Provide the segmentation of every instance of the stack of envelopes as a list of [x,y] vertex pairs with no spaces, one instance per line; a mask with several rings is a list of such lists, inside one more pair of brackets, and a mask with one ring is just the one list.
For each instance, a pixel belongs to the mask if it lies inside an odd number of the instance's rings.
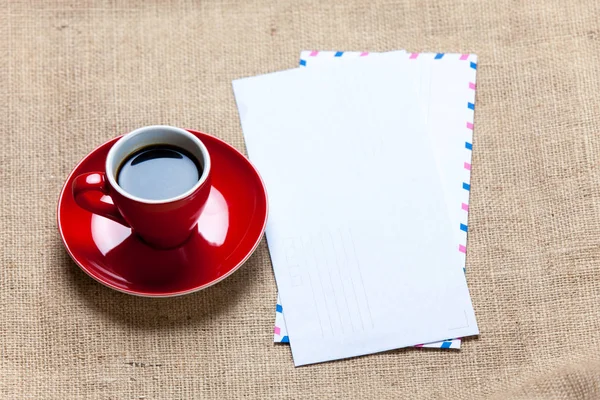
[[384,53],[303,51],[298,68],[235,80],[233,86],[249,157],[261,173],[268,192],[270,209],[266,235],[279,293],[274,332],[275,342],[289,342],[297,366],[412,346],[459,349],[462,337],[479,334],[465,277],[465,263],[475,96],[476,56],[471,54],[388,52]]

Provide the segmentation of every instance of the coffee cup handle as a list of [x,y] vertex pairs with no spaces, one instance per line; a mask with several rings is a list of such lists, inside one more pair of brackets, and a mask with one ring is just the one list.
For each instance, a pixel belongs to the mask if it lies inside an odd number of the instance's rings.
[[86,193],[90,191],[98,191],[108,196],[109,194],[109,185],[104,172],[92,172],[77,176],[74,180],[72,186],[72,190],[75,201],[80,207],[90,212],[110,219],[127,227],[131,227],[124,219],[116,206],[113,204],[105,202],[99,199],[91,199],[84,195]]

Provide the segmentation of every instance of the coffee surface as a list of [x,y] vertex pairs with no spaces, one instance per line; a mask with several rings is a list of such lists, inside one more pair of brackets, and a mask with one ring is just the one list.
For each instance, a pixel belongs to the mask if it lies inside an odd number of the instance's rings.
[[199,180],[202,174],[202,168],[194,157],[186,151],[178,147],[165,145],[148,146],[128,156],[119,168],[117,175],[117,183],[127,192],[136,197],[149,200],[166,200],[181,195],[193,187]]

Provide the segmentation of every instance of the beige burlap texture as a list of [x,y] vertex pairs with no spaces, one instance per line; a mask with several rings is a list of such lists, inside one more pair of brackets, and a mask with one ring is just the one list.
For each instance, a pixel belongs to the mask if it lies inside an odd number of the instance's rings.
[[[273,0],[139,1],[4,1],[0,15],[0,397],[7,399],[231,399],[235,398],[382,399],[595,399],[600,398],[600,4],[597,0],[543,1],[420,0],[284,1]],[[201,130],[215,135],[245,151],[230,80],[296,66],[301,49],[385,51],[402,48],[418,51],[473,52],[479,55],[467,276],[482,336],[464,342],[461,352],[409,349],[294,369],[288,346],[272,344],[276,288],[265,242],[245,266],[225,281],[200,293],[174,299],[147,299],[128,296],[103,287],[81,272],[64,251],[55,223],[55,207],[63,182],[75,164],[94,147],[117,135],[145,125],[162,123]]]

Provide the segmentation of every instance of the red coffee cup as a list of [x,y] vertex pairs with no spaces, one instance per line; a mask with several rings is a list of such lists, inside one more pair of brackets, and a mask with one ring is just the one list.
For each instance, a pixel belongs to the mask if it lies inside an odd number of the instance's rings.
[[[174,248],[185,242],[195,228],[200,214],[205,206],[210,190],[210,176],[211,164],[209,154],[205,146],[196,136],[185,130],[169,126],[156,125],[137,129],[125,135],[113,145],[106,158],[105,171],[86,173],[75,178],[72,188],[75,200],[80,207],[129,227],[151,246],[159,248]],[[157,200],[151,200],[137,197],[126,191],[117,183],[118,169],[129,156],[141,149],[154,145],[173,146],[185,150],[202,168],[200,179],[192,188],[172,198]],[[101,198],[89,196],[86,192],[98,191],[105,195]]]

